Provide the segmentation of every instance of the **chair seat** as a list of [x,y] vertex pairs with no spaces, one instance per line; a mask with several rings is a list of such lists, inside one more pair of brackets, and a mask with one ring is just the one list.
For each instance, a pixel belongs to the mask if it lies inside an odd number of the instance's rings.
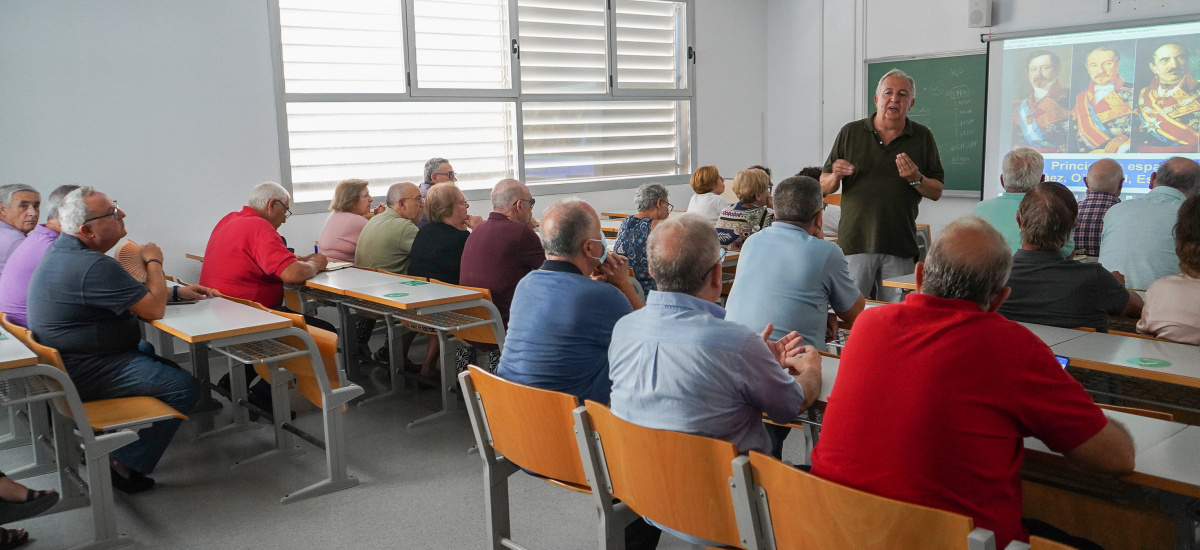
[[168,405],[155,398],[146,396],[129,397],[97,400],[84,403],[84,407],[90,427],[98,431],[107,431],[115,428],[172,418],[187,419],[187,417]]

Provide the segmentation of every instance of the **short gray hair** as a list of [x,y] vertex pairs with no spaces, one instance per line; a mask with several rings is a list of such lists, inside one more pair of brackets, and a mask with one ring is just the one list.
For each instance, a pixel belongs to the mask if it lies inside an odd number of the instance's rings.
[[908,81],[911,91],[910,99],[915,99],[916,93],[915,79],[908,75],[902,70],[894,68],[886,72],[879,80],[876,88],[875,95],[879,95],[883,89],[885,80],[893,77],[902,78]]
[[636,208],[638,212],[642,212],[656,208],[659,200],[668,200],[668,192],[666,188],[660,184],[656,183],[647,183],[638,187],[636,191],[635,198]]
[[6,206],[11,202],[15,194],[19,192],[29,192],[38,193],[37,189],[25,184],[9,184],[0,186],[0,203],[2,203]]
[[1120,163],[1113,159],[1109,158],[1103,158],[1092,163],[1089,167],[1087,174],[1087,188],[1090,190],[1104,192],[1112,194],[1118,194],[1120,186],[1124,177],[1123,169]]
[[971,215],[960,218],[947,226],[933,243],[928,252],[924,267],[921,293],[947,299],[966,299],[985,309],[989,306],[993,297],[1003,289],[1009,276],[1013,258],[1010,248],[1000,233],[986,221],[979,217]]
[[435,173],[442,163],[450,163],[447,159],[439,157],[435,157],[430,159],[425,163],[423,172],[424,182],[427,183],[432,183],[432,175]]
[[799,223],[811,223],[823,206],[823,195],[821,185],[816,179],[806,176],[794,176],[785,179],[775,186],[773,197],[773,201],[776,220]]
[[659,291],[696,295],[704,288],[707,277],[720,257],[720,245],[712,223],[698,214],[686,214],[677,218],[671,218],[659,223],[648,239],[647,250],[649,269]]
[[1021,147],[1011,151],[1004,156],[1002,163],[1002,172],[1004,180],[1004,187],[1006,192],[1021,193],[1029,192],[1041,181],[1044,169],[1044,157],[1034,149],[1027,147]]
[[453,215],[455,206],[459,199],[460,193],[456,185],[446,182],[435,186],[428,190],[425,199],[425,206],[427,215],[430,220],[436,222],[442,222]]
[[577,197],[569,197],[553,204],[547,209],[543,218],[541,241],[546,254],[561,257],[573,257],[580,253],[580,247],[584,240],[591,238],[591,227],[594,222],[592,217],[584,207],[588,203]]
[[1039,250],[1060,250],[1070,236],[1076,224],[1078,212],[1078,206],[1074,195],[1062,184],[1050,181],[1040,183],[1027,193],[1019,205],[1017,215],[1020,222],[1020,235],[1023,245],[1029,244]]
[[493,210],[498,212],[510,210],[517,200],[524,200],[524,185],[518,180],[507,178],[498,182],[491,192],[490,200],[492,204]]
[[60,186],[52,191],[47,201],[46,210],[47,220],[53,220],[59,218],[59,211],[65,197],[73,191],[80,188],[80,186],[67,184]]
[[81,228],[90,216],[86,203],[86,199],[97,192],[92,186],[82,186],[66,194],[59,209],[59,217],[62,233],[74,236],[78,236]]
[[1162,163],[1156,172],[1155,181],[1156,186],[1161,185],[1177,189],[1189,196],[1195,194],[1200,186],[1200,166],[1193,160],[1182,157],[1171,157]]
[[291,198],[290,193],[281,185],[275,182],[268,181],[257,185],[252,190],[247,205],[255,209],[260,210],[265,209],[271,200],[287,201],[290,206]]

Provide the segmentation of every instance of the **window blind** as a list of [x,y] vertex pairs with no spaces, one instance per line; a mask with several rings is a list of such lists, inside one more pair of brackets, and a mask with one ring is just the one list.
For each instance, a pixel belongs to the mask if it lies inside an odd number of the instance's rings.
[[279,0],[283,66],[286,93],[405,93],[404,40],[400,4],[392,0],[340,0],[336,2],[317,0]]

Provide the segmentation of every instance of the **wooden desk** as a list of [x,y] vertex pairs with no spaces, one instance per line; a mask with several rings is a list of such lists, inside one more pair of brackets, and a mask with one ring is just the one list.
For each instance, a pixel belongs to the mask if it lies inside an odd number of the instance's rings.
[[416,280],[404,280],[369,286],[356,286],[345,289],[344,295],[404,310],[425,308],[437,305],[482,299],[482,293],[453,286]]
[[1088,333],[1050,347],[1056,354],[1071,358],[1071,365],[1116,374],[1159,381],[1200,389],[1200,353],[1196,346],[1100,333]]
[[[639,212],[635,210],[630,209],[628,210],[616,210],[600,212],[600,216],[606,217],[612,219],[621,219],[632,216]],[[687,213],[686,210],[674,210],[669,215],[669,217],[676,217],[681,216]]]
[[201,262],[205,261],[204,260],[204,256],[187,253],[185,253],[185,257],[189,259],[195,260]]
[[898,277],[882,280],[882,286],[902,289],[912,291],[916,291],[915,273]]
[[150,321],[151,325],[190,344],[194,344],[243,335],[292,327],[290,319],[222,298],[211,298],[192,304],[168,304],[164,317],[158,320]]
[[1188,426],[1146,450],[1138,449],[1136,472],[1127,478],[1139,484],[1154,487],[1176,494],[1186,495],[1200,500],[1200,471],[1196,457],[1200,456],[1200,427]]
[[1020,324],[1029,329],[1037,336],[1048,346],[1052,346],[1093,333],[1083,331],[1030,323],[1021,322]]
[[348,289],[387,284],[407,280],[417,280],[399,275],[374,271],[355,267],[331,271],[321,272],[307,281],[304,286],[340,295],[344,295]]
[[600,220],[601,231],[608,237],[615,237],[618,235],[622,220],[618,219],[606,219],[604,220]]
[[0,370],[36,365],[38,361],[37,355],[22,343],[12,334],[0,328]]

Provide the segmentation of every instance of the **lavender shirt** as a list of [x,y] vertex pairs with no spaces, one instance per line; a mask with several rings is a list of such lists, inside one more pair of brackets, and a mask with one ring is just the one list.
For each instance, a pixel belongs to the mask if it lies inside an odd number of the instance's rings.
[[21,326],[27,326],[26,316],[27,294],[32,274],[51,245],[60,234],[40,224],[22,240],[9,257],[5,268],[0,274],[0,312],[5,313],[8,320]]
[[5,222],[0,222],[0,274],[2,274],[6,265],[8,259],[12,254],[20,243],[25,240],[26,236],[24,232]]

